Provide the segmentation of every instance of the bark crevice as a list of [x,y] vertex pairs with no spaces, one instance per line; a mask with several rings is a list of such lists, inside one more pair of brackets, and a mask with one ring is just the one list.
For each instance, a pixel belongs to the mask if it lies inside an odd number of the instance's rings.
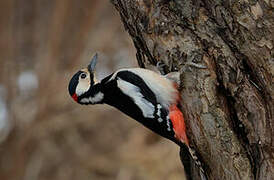
[[256,177],[257,175],[257,170],[259,170],[259,168],[257,167],[260,161],[260,157],[258,157],[254,156],[259,154],[255,153],[254,152],[252,146],[251,146],[248,138],[247,135],[246,129],[244,125],[239,119],[237,115],[237,112],[234,105],[235,104],[235,100],[229,91],[225,88],[220,79],[218,80],[219,84],[218,86],[218,90],[225,98],[227,103],[228,109],[230,116],[230,123],[232,128],[234,132],[237,136],[243,147],[251,165],[253,176]]

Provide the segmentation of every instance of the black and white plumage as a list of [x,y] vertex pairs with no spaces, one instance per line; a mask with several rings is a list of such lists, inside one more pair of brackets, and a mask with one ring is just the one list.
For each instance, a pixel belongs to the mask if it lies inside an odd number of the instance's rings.
[[179,108],[180,104],[179,92],[178,92],[176,83],[161,75],[153,71],[140,68],[135,68],[121,69],[115,72],[98,82],[95,77],[94,71],[97,60],[97,54],[96,54],[87,68],[83,68],[74,75],[71,80],[68,87],[70,95],[77,103],[85,105],[92,104],[102,104],[104,103],[113,106],[145,126],[156,133],[176,143],[185,148],[186,155],[194,157],[194,153],[191,153],[186,134],[183,115]]
[[69,92],[73,99],[80,104],[100,104],[104,103],[115,107],[121,111],[144,125],[153,131],[173,141],[177,142],[173,129],[172,123],[168,115],[170,105],[176,103],[178,94],[173,82],[160,75],[155,72],[146,69],[138,68],[121,69],[101,80],[101,82],[97,82],[94,76],[94,71],[97,55],[93,59],[93,64],[87,68],[84,68],[77,72],[72,78],[69,85]]

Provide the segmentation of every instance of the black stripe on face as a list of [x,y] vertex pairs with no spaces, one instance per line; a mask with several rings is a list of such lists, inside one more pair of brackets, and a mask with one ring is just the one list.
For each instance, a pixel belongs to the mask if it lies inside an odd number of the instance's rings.
[[68,88],[69,92],[71,96],[74,94],[75,94],[76,88],[78,84],[79,75],[83,72],[81,71],[79,71],[75,74],[74,74],[70,81]]

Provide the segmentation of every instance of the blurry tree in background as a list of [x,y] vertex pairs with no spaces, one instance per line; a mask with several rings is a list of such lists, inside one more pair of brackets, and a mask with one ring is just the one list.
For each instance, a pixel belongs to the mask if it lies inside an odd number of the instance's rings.
[[68,82],[72,74],[81,67],[85,66],[95,52],[99,52],[98,75],[100,79],[113,70],[122,67],[134,66],[135,60],[135,51],[132,46],[132,42],[124,31],[118,15],[108,1],[94,0],[67,0],[63,1],[35,0],[1,0],[0,5],[0,133],[0,180],[57,180],[93,179],[142,180],[146,179],[153,180],[172,180],[183,179],[182,168],[179,161],[177,147],[172,143],[160,138],[112,108],[105,106],[80,106],[72,102],[67,91]]

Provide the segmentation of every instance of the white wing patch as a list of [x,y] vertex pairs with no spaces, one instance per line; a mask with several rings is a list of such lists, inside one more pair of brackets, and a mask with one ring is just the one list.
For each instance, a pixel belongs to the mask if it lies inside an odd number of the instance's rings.
[[170,80],[150,70],[145,69],[141,68],[130,68],[128,69],[121,69],[115,72],[111,78],[110,80],[114,79],[116,76],[118,72],[125,71],[129,71],[141,77],[147,85],[154,93],[156,96],[157,101],[165,108],[168,109],[169,105],[174,103],[176,101],[177,95],[178,94],[177,89],[173,86],[173,82]]
[[117,86],[121,89],[122,92],[133,99],[134,103],[139,107],[142,112],[144,117],[149,118],[154,118],[154,113],[155,109],[153,104],[146,100],[142,94],[141,95],[140,88],[130,83],[119,78],[118,78],[117,82]]
[[92,97],[85,98],[81,99],[81,102],[84,103],[89,103],[94,104],[98,103],[102,101],[104,97],[104,94],[101,92],[99,92]]
[[162,122],[163,120],[161,117],[161,109],[162,107],[159,103],[157,106],[157,113],[155,114],[157,114],[159,118],[158,117],[158,122]]
[[170,122],[169,116],[166,117],[167,123],[167,130],[170,131],[171,131]]

